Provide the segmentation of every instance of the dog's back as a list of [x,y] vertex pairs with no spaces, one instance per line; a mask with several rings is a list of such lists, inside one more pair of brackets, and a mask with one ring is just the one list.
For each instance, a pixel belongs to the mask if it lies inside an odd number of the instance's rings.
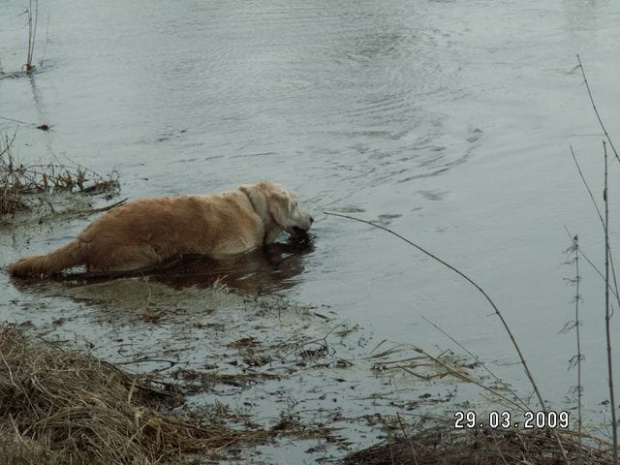
[[246,196],[242,192],[235,191],[207,196],[183,196],[136,200],[108,212],[85,228],[75,239],[64,246],[47,254],[23,258],[11,264],[8,269],[13,276],[37,276],[58,274],[65,269],[83,265],[90,271],[121,271],[153,266],[175,255],[200,254],[217,258],[222,250],[241,251],[257,247],[263,234],[258,219],[254,218]]
[[308,213],[300,209],[293,192],[275,183],[261,182],[224,193],[202,196],[195,195],[137,200],[111,210],[84,229],[77,238],[60,248],[47,254],[23,258],[10,265],[9,270],[13,276],[39,276],[59,273],[65,269],[83,265],[89,271],[101,272],[134,270],[157,265],[174,256],[189,254],[199,254],[215,259],[225,258],[244,253],[263,245],[272,243],[283,229],[293,235],[298,228],[306,232],[314,220]]

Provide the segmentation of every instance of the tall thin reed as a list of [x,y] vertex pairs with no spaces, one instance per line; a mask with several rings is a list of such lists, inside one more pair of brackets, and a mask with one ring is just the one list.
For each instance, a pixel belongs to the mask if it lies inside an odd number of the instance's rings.
[[613,377],[613,365],[610,326],[610,320],[612,315],[610,301],[609,284],[610,286],[610,259],[609,220],[608,161],[607,146],[605,141],[603,141],[604,161],[604,190],[603,197],[605,205],[605,284],[605,323],[606,335],[608,376],[612,429],[614,464],[618,465],[618,440],[617,433],[618,427],[616,417],[616,408]]
[[33,0],[29,0],[29,5],[27,9],[28,21],[28,29],[29,33],[28,38],[28,47],[27,62],[24,66],[27,73],[31,73],[35,70],[35,66],[32,63],[33,58],[36,35],[37,26],[38,20],[38,0],[34,0],[34,14],[33,11]]
[[[528,378],[534,390],[543,412],[547,413],[547,408],[544,402],[543,398],[531,372],[525,358],[515,337],[503,315],[495,303],[483,288],[463,272],[457,268],[401,235],[390,229],[372,222],[347,215],[330,212],[323,212],[327,215],[335,216],[363,223],[385,231],[395,236],[456,273],[467,281],[479,291],[491,306],[503,325],[517,353]],[[569,464],[569,460],[557,430],[552,429],[565,464]]]
[[[578,422],[579,444],[581,447],[583,419],[582,415],[582,398],[583,394],[582,373],[582,360],[583,360],[581,348],[579,309],[580,293],[580,283],[581,279],[579,265],[579,240],[577,234],[574,238],[575,254],[576,291],[575,300],[575,314],[577,353],[577,385],[578,407]],[[582,448],[580,447],[580,453]]]
[[580,289],[580,285],[581,279],[579,262],[580,252],[578,235],[572,236],[572,245],[565,252],[569,258],[568,264],[573,263],[575,267],[575,275],[574,279],[565,279],[571,284],[575,285],[574,310],[574,320],[566,324],[561,332],[566,333],[574,328],[576,333],[576,338],[577,354],[570,359],[569,364],[569,369],[577,367],[577,384],[576,388],[577,396],[577,413],[579,454],[578,463],[582,463],[581,450],[582,452],[582,431],[583,427],[582,404],[583,391],[582,378],[582,362],[584,359],[582,354],[580,328],[581,324],[579,306],[581,300]]

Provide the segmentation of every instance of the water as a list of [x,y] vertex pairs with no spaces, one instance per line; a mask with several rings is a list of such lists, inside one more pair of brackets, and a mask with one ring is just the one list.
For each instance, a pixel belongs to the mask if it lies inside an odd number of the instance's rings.
[[[357,223],[323,215],[324,211],[342,212],[384,224],[450,262],[479,282],[498,303],[519,341],[546,398],[558,409],[575,381],[567,363],[575,352],[574,335],[557,334],[573,317],[573,289],[564,282],[575,272],[562,264],[572,234],[578,234],[588,256],[602,267],[600,225],[569,155],[572,144],[597,195],[601,199],[602,137],[577,68],[576,54],[580,54],[611,137],[620,132],[617,53],[619,8],[615,2],[590,0],[523,1],[326,1],[162,2],[82,2],[79,7],[63,0],[41,2],[36,59],[40,71],[31,77],[13,75],[26,59],[23,5],[0,4],[0,56],[5,77],[0,80],[0,115],[28,123],[19,125],[0,119],[0,133],[12,133],[17,125],[16,153],[24,160],[72,159],[101,173],[114,168],[120,172],[124,197],[212,192],[263,179],[281,182],[295,189],[315,218],[315,251],[304,256],[303,271],[285,295],[304,303],[328,306],[341,317],[370,329],[381,339],[408,341],[427,347],[444,348],[452,344],[421,317],[427,317],[489,363],[526,395],[530,391],[508,339],[483,298],[460,278],[386,233]],[[584,386],[593,421],[603,420],[606,399],[601,279],[584,265],[582,312],[586,379],[597,381]],[[55,248],[85,225],[82,219],[55,227],[21,245],[4,240],[0,252],[3,265],[20,255]],[[5,316],[22,297],[4,275],[0,281]],[[44,134],[32,125],[51,124],[53,131]],[[610,177],[616,180],[620,166],[613,162]],[[617,228],[613,222],[612,241],[617,245]],[[617,202],[612,190],[612,215]]]

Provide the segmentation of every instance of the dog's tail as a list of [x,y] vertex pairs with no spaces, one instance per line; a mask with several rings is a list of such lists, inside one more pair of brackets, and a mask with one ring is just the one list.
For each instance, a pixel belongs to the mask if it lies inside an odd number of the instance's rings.
[[86,254],[85,245],[77,239],[45,255],[36,255],[22,258],[9,265],[9,271],[12,276],[25,277],[32,277],[58,274],[65,269],[85,264],[87,255]]

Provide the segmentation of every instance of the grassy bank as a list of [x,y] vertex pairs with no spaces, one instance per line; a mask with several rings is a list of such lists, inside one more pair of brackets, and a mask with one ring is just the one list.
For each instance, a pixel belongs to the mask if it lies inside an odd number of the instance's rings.
[[214,419],[183,417],[168,412],[169,408],[183,401],[182,396],[155,383],[134,377],[109,364],[88,356],[62,351],[49,344],[30,344],[19,332],[5,328],[0,330],[0,464],[66,465],[186,463],[199,456],[201,460],[217,458],[222,452],[241,444],[251,444],[268,439],[273,433],[262,430],[244,431],[232,430]]

